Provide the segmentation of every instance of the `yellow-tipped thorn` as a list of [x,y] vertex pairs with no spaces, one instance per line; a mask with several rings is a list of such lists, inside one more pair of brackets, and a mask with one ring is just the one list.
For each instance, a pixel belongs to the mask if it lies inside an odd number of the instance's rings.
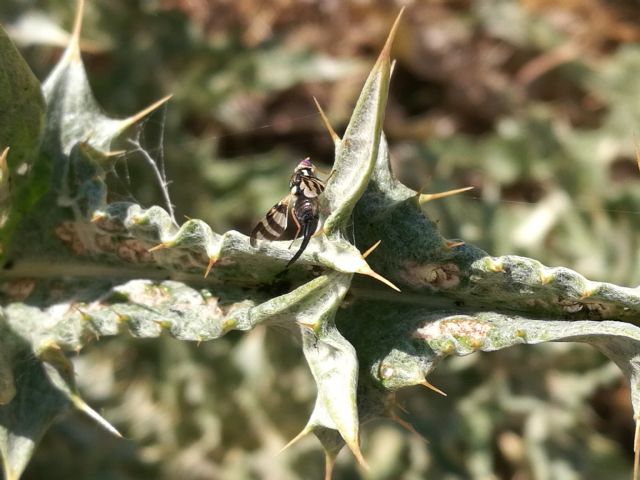
[[370,468],[363,456],[360,447],[359,443],[356,441],[346,441],[347,445],[352,452],[358,463],[365,471],[369,471]]
[[390,281],[383,277],[373,270],[367,264],[366,266],[356,272],[358,273],[369,276],[383,283],[398,292],[402,291]]
[[401,18],[406,7],[402,7],[393,24],[384,46],[382,50],[379,58],[388,57],[390,53],[391,46],[395,37],[399,24]]
[[639,469],[640,461],[640,447],[639,443],[640,439],[640,421],[636,418],[635,424],[634,441],[634,459],[633,476],[633,480],[638,480]]
[[110,432],[114,435],[118,437],[123,438],[122,434],[105,419],[93,409],[81,398],[77,395],[73,394],[71,397],[73,405],[79,410],[81,411],[91,418],[104,428]]
[[638,167],[639,171],[640,169],[640,146],[639,146],[636,141],[636,159]]
[[475,187],[471,186],[462,188],[434,194],[419,194],[419,204],[423,204],[430,201],[438,199],[443,198],[457,194],[473,189]]
[[312,97],[322,119],[326,129],[327,129],[334,143],[338,143],[342,140],[332,127],[328,119],[318,101],[316,97]]
[[305,426],[305,428],[300,432],[283,447],[279,450],[278,454],[282,453],[309,433],[310,433],[311,429],[307,426]]
[[379,240],[374,244],[366,251],[362,254],[362,258],[366,258],[380,245],[381,241],[382,240]]
[[95,223],[102,220],[106,218],[106,216],[104,212],[94,211],[90,220],[91,223]]
[[168,248],[168,245],[164,242],[148,249],[148,252],[154,252],[163,249]]
[[139,112],[121,121],[120,130],[122,131],[134,124],[147,115],[168,101],[174,95],[170,94],[166,96],[155,102]]
[[333,457],[325,453],[325,469],[324,480],[332,480],[333,476],[333,471],[335,464],[336,458],[335,456]]
[[8,168],[7,159],[10,147],[6,147],[0,155],[0,182],[8,182]]
[[420,433],[410,424],[396,415],[395,413],[392,413],[390,417],[392,421],[396,422],[398,424],[409,432],[414,434],[423,440],[424,442],[429,443],[427,439]]
[[55,340],[51,339],[45,341],[40,345],[38,349],[41,354],[47,352],[47,350],[53,350],[59,352],[63,351],[62,350],[60,346]]
[[204,277],[205,278],[207,278],[211,270],[218,259],[216,256],[210,256],[209,259],[208,265],[205,272]]
[[315,332],[318,325],[317,323],[309,323],[296,320],[296,323],[299,325]]
[[80,60],[80,39],[84,12],[85,2],[84,0],[78,0],[77,5],[77,9],[72,33],[69,44],[70,49],[67,51],[71,54],[71,58],[75,60]]
[[72,37],[74,37],[79,41],[81,31],[84,11],[85,1],[83,0],[78,0],[77,4],[77,8],[76,15],[74,21],[74,25],[72,33]]
[[395,402],[395,398],[393,407],[398,409],[404,413],[407,414],[409,414],[409,412],[407,408],[400,404]]
[[465,242],[463,241],[454,241],[456,242],[450,241],[445,241],[445,247],[449,249],[459,247],[465,245]]
[[80,314],[83,321],[87,321],[91,319],[90,315],[85,312],[77,306],[76,307],[75,305],[71,307]]
[[396,66],[396,60],[394,60],[391,62],[390,69],[390,78],[392,77]]
[[128,152],[125,150],[116,150],[118,151],[113,151],[107,152],[103,155],[108,158],[124,155]]
[[421,382],[418,383],[432,390],[441,395],[446,397],[448,395],[447,394],[438,388],[433,385],[425,379]]

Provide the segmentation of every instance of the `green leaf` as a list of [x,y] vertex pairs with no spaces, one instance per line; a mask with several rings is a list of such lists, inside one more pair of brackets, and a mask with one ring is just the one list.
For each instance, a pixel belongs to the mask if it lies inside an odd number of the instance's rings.
[[0,29],[0,112],[0,150],[10,146],[9,171],[18,178],[23,177],[27,174],[34,162],[42,133],[45,107],[39,83],[26,63],[1,26]]
[[[640,327],[619,321],[601,321],[579,320],[572,321],[548,319],[543,320],[493,312],[480,312],[472,314],[452,314],[445,311],[436,313],[422,311],[422,324],[414,333],[414,337],[423,339],[437,356],[464,355],[478,351],[493,351],[519,344],[534,344],[546,342],[581,342],[593,345],[619,366],[631,386],[631,398],[635,417],[640,416],[640,386],[638,382],[640,375]],[[638,303],[637,297],[632,303]]]
[[345,227],[357,202],[366,189],[378,155],[378,147],[386,105],[391,69],[390,50],[402,12],[398,16],[377,61],[369,75],[358,100],[343,138],[336,148],[336,156],[333,175],[328,182],[323,196],[331,213],[324,223],[324,232],[331,237]]
[[53,369],[39,361],[35,356],[30,346],[23,340],[11,335],[3,335],[2,348],[9,346],[12,350],[11,361],[12,374],[15,381],[16,395],[8,404],[0,405],[0,455],[6,480],[17,480],[27,465],[35,448],[53,420],[72,404],[65,392],[60,390],[59,378]]
[[80,9],[74,33],[69,44],[60,60],[43,84],[43,91],[47,106],[46,123],[43,148],[50,152],[56,152],[58,159],[57,164],[64,163],[60,157],[66,156],[77,143],[86,142],[97,150],[108,153],[113,140],[138,119],[140,115],[121,120],[110,118],[104,114],[93,95],[81,57],[79,42],[82,10]]
[[[23,203],[20,192],[8,192],[11,206],[37,204],[5,245],[16,262],[11,270],[4,271],[0,323],[0,447],[7,479],[18,478],[49,422],[72,405],[84,411],[110,431],[116,431],[81,400],[75,389],[73,369],[63,352],[81,350],[94,339],[127,331],[137,338],[155,338],[165,333],[181,340],[200,341],[218,338],[232,330],[249,330],[260,324],[280,326],[302,335],[304,353],[318,388],[314,409],[302,434],[313,432],[325,447],[328,472],[345,443],[364,466],[358,436],[363,420],[393,414],[388,404],[398,389],[422,383],[443,357],[547,341],[585,341],[598,347],[620,365],[633,384],[637,383],[637,321],[640,305],[638,291],[590,281],[567,268],[548,268],[534,260],[516,256],[492,257],[474,246],[449,243],[421,209],[420,194],[403,186],[392,174],[382,126],[391,71],[390,46],[397,22],[365,85],[343,139],[337,139],[335,171],[325,190],[326,236],[315,237],[293,269],[282,271],[291,254],[287,242],[262,242],[256,249],[239,232],[216,233],[202,220],[192,219],[179,226],[164,209],[123,202],[109,204],[105,180],[112,141],[140,115],[121,121],[103,114],[91,91],[79,54],[79,20],[69,47],[45,84],[47,109],[45,135],[35,164],[54,169],[53,179],[47,173],[34,177],[47,193]],[[382,245],[371,255],[371,264],[403,286],[403,295],[377,288],[352,273],[374,273],[358,251],[380,240]],[[342,237],[353,217],[358,245],[352,245]],[[637,415],[637,387],[631,386]]]
[[0,29],[0,220],[0,260],[10,246],[11,237],[23,218],[45,191],[48,185],[49,171],[38,156],[38,149],[42,133],[45,107],[39,83],[1,26]]

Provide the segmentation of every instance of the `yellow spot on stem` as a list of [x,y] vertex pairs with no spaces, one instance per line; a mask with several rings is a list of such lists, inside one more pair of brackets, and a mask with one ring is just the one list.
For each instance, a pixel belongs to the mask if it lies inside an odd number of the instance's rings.
[[552,281],[554,277],[553,274],[547,274],[547,273],[543,271],[540,275],[540,280],[543,285],[547,285],[548,284]]
[[496,273],[504,273],[504,266],[502,262],[500,261],[494,261],[491,259],[489,259],[489,263],[487,266],[487,270]]
[[225,333],[233,329],[237,324],[237,322],[235,318],[231,317],[224,320],[221,326],[223,332]]
[[296,323],[302,327],[306,328],[311,331],[315,333],[319,332],[318,331],[318,328],[321,324],[318,322],[311,323],[299,321],[300,320],[296,320]]
[[73,309],[77,311],[81,316],[81,319],[86,322],[91,320],[91,316],[85,312],[77,306],[73,306]]
[[50,350],[61,351],[61,347],[59,345],[55,340],[49,339],[43,342],[39,347],[39,354],[46,353],[47,350]]
[[160,328],[164,329],[168,329],[172,326],[172,322],[171,322],[167,320],[155,320],[155,322]]
[[590,297],[593,295],[594,291],[593,289],[588,289],[583,292],[582,293],[579,299],[582,300]]
[[[121,314],[116,312],[116,319],[118,324],[121,324],[126,323],[129,321],[129,317],[127,315]],[[99,338],[96,333],[96,338],[97,336],[99,340]]]

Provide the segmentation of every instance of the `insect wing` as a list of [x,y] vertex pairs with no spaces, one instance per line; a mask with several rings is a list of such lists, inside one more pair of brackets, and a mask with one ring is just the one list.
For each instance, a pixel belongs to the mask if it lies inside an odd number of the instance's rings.
[[301,177],[300,182],[300,190],[303,196],[307,198],[314,198],[321,194],[325,188],[324,183],[315,177]]
[[254,248],[257,244],[257,240],[276,240],[281,237],[287,227],[289,211],[290,196],[287,196],[271,208],[267,213],[263,219],[259,221],[251,233],[250,238],[250,243]]

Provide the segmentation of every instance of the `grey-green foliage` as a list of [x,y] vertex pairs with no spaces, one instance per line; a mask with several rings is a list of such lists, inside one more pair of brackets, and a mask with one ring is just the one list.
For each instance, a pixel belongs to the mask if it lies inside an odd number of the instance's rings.
[[[160,207],[143,208],[133,203],[108,203],[105,176],[111,165],[111,144],[138,116],[118,121],[104,115],[93,98],[78,51],[78,27],[74,39],[43,87],[45,108],[38,88],[16,93],[15,86],[0,90],[0,112],[11,112],[13,118],[0,120],[0,147],[11,147],[3,156],[3,207],[1,244],[4,263],[0,319],[0,451],[6,480],[18,479],[51,421],[71,407],[81,409],[116,434],[115,430],[84,403],[75,388],[73,367],[64,353],[79,351],[94,338],[128,331],[135,337],[156,337],[165,332],[176,338],[198,342],[215,339],[232,330],[248,330],[259,324],[283,326],[301,337],[303,351],[317,385],[317,401],[302,434],[315,433],[325,449],[329,474],[337,454],[346,443],[363,467],[366,463],[358,447],[360,424],[375,417],[394,417],[394,392],[404,387],[421,384],[443,357],[551,341],[578,341],[592,344],[616,363],[630,382],[634,412],[640,411],[637,372],[639,291],[590,281],[567,268],[548,268],[534,260],[517,256],[492,257],[471,245],[445,240],[420,208],[422,197],[397,181],[390,170],[387,144],[381,129],[391,71],[389,51],[392,34],[365,84],[343,139],[336,138],[335,171],[324,194],[325,233],[313,239],[307,251],[285,276],[281,270],[291,254],[286,242],[265,242],[253,249],[244,235],[231,231],[219,235],[200,220],[189,220],[180,226]],[[0,36],[1,80],[8,85],[37,83],[3,32]],[[359,251],[380,241],[380,245],[366,261]],[[357,232],[357,246],[350,243],[350,229]],[[384,282],[379,284],[355,273],[366,274]]]

